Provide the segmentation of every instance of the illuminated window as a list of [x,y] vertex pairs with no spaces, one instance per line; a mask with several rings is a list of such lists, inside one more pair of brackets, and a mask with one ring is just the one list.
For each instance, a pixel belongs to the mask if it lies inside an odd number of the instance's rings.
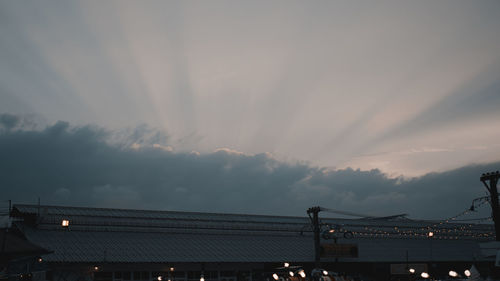
[[62,227],[68,227],[69,225],[69,220],[65,219],[63,219],[61,223]]

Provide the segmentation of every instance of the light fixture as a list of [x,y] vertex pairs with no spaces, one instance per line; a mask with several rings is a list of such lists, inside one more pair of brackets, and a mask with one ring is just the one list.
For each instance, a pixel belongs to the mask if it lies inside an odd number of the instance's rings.
[[275,273],[273,273],[272,277],[274,278],[272,279],[278,280],[279,278],[279,276]]
[[431,231],[429,231],[427,236],[429,237],[433,237],[434,235],[435,234]]
[[94,271],[98,271],[99,269],[99,267],[98,266],[94,266]]
[[292,278],[294,276],[294,272],[293,271],[289,271],[289,274]]
[[285,262],[284,265],[285,268],[289,267],[291,265],[287,262]]
[[458,273],[454,271],[450,270],[449,272],[449,276],[453,277],[457,277],[458,275]]
[[43,260],[40,256],[37,261],[38,261],[40,264]]
[[421,275],[422,278],[426,279],[430,277],[428,273],[426,272],[422,272]]
[[328,271],[324,270],[322,271],[323,275],[327,276],[328,275]]
[[335,229],[331,229],[330,228],[329,233],[334,233],[335,231]]
[[471,274],[470,270],[466,270],[465,269],[464,274],[466,277],[470,277],[471,275]]
[[162,276],[158,276],[157,279],[158,281],[162,281]]
[[65,219],[63,219],[61,223],[61,226],[64,227],[69,227],[69,220]]
[[303,278],[307,277],[306,276],[305,271],[303,270],[301,270],[297,273]]
[[200,281],[205,281],[204,275],[202,274],[200,278]]
[[416,270],[414,268],[410,268],[409,271],[409,272],[413,274],[413,272],[414,274]]
[[174,267],[170,267],[170,271],[174,271],[176,269]]

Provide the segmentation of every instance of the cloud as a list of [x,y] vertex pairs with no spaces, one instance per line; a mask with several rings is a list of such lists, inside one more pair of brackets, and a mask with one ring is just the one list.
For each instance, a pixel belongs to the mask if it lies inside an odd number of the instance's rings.
[[[15,127],[23,118],[11,115],[0,115],[0,126],[10,130],[0,130],[0,196],[15,202],[36,202],[38,196],[44,204],[196,211],[250,213],[285,215],[304,215],[307,208],[316,205],[353,212],[380,215],[407,213],[416,218],[442,218],[456,214],[469,207],[472,199],[485,195],[478,176],[484,172],[499,169],[500,163],[469,166],[441,173],[432,173],[409,179],[390,177],[378,170],[362,171],[349,168],[337,170],[317,167],[301,162],[286,162],[277,160],[267,153],[249,155],[227,148],[210,153],[193,153],[175,152],[167,142],[160,143],[144,141],[141,146],[134,149],[112,141],[114,133],[95,126],[72,126],[66,122],[59,122],[41,129]],[[144,136],[132,133],[130,143],[135,143]],[[142,128],[148,135],[156,135]]]
[[[166,142],[177,151],[211,152],[220,146],[254,154],[267,151],[284,158],[305,159],[323,166],[371,168],[365,163],[386,162],[384,172],[421,174],[438,169],[449,169],[475,161],[499,161],[499,153],[486,159],[484,154],[494,155],[498,132],[483,133],[472,130],[498,119],[499,57],[500,2],[475,3],[450,1],[436,3],[383,1],[377,4],[329,1],[312,5],[303,1],[235,3],[228,1],[209,3],[112,1],[98,4],[80,1],[70,3],[2,1],[0,7],[0,111],[18,114],[37,113],[50,121],[65,120],[75,124],[95,123],[113,129],[145,123],[168,131],[167,139],[154,142],[160,144]],[[434,157],[424,165],[414,157],[387,154],[385,159],[356,161],[360,155],[422,147],[436,147],[455,150],[445,157]],[[150,146],[139,140],[124,138],[114,131],[110,138],[119,138],[124,146]],[[474,154],[459,148],[484,145],[489,151]],[[454,147],[450,140],[461,140]]]

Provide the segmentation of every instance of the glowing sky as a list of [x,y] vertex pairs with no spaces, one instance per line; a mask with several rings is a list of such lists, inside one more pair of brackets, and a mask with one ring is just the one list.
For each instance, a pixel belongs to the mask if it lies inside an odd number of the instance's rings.
[[250,155],[268,152],[283,161],[301,160],[322,167],[378,169],[390,175],[412,176],[451,169],[474,163],[500,161],[500,1],[447,1],[178,1],[4,1],[0,2],[0,112],[20,115],[33,114],[51,124],[60,119],[77,125],[94,124],[113,130],[145,124],[163,130],[169,137],[169,150],[208,153],[224,147]]

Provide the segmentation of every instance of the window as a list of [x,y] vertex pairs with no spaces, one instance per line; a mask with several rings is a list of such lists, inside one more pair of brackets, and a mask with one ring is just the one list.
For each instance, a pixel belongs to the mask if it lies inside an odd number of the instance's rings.
[[201,271],[189,271],[187,275],[187,279],[190,280],[195,280],[199,281],[201,276]]
[[94,280],[97,281],[112,281],[113,279],[113,272],[95,272],[94,275]]
[[173,280],[178,281],[180,281],[185,280],[186,276],[186,273],[182,271],[176,271],[171,273],[173,277]]

